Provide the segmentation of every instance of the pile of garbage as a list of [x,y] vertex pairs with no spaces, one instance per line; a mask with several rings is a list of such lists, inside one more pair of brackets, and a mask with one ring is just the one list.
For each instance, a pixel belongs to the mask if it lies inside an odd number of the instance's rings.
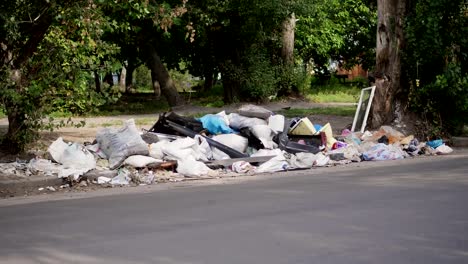
[[52,160],[35,158],[27,163],[18,162],[0,165],[6,172],[33,175],[41,172],[46,174],[78,181],[82,176],[91,171],[111,171],[116,172],[111,176],[101,176],[94,179],[97,184],[126,185],[131,184],[151,184],[158,181],[158,177],[166,180],[190,177],[216,177],[225,172],[248,174],[274,172],[368,161],[396,160],[419,155],[451,154],[452,149],[441,140],[420,142],[412,135],[407,136],[388,126],[383,126],[378,131],[352,132],[345,128],[340,135],[334,135],[330,123],[323,125],[313,124],[307,116],[289,119],[256,105],[244,105],[234,113],[221,112],[216,114],[209,114],[199,118],[181,116],[173,112],[161,114],[158,120],[149,130],[140,132],[136,127],[133,119],[127,120],[121,129],[105,128],[98,131],[95,142],[90,144],[66,143],[60,137],[48,147],[48,152]]

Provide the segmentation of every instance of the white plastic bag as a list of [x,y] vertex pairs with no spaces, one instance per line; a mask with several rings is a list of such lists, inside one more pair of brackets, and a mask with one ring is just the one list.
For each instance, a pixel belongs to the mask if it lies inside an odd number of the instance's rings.
[[131,180],[130,174],[132,173],[126,169],[121,169],[115,177],[111,179],[110,183],[113,185],[128,185]]
[[236,161],[238,162],[234,162],[231,167],[233,172],[240,173],[247,173],[253,171],[255,171],[256,167],[252,165],[248,162],[244,161]]
[[79,144],[75,143],[69,144],[65,143],[61,137],[60,137],[49,146],[48,151],[52,158],[58,163],[63,164],[63,169],[59,173],[59,177],[67,177],[73,175],[75,179],[87,172],[95,168],[96,168],[96,162],[93,154],[88,151],[85,147]]

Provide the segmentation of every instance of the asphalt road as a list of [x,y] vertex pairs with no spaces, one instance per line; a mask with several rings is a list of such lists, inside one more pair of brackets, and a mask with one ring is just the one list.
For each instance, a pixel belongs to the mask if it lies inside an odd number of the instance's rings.
[[205,263],[221,264],[232,263],[374,263],[468,263],[468,157],[453,157],[436,159],[396,162],[350,169],[324,169],[261,177],[257,179],[232,183],[156,190],[144,193],[117,194],[87,198],[16,204],[0,204],[0,263],[160,263],[164,264]]

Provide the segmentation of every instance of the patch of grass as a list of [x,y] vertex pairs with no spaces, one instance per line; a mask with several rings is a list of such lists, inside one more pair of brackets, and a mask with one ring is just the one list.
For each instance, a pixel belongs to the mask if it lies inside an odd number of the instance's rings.
[[356,106],[344,106],[340,107],[324,107],[320,108],[300,109],[292,109],[279,111],[279,113],[287,117],[299,117],[303,116],[320,115],[325,115],[348,116],[354,116],[356,110]]
[[120,115],[143,114],[149,114],[167,111],[170,107],[165,99],[161,99],[157,100],[152,94],[139,93],[141,94],[134,94],[122,95],[122,96],[117,103],[101,106],[87,116],[111,116]]
[[138,126],[152,125],[156,122],[158,118],[154,117],[149,117],[147,118],[139,118],[135,119],[135,124]]
[[100,127],[116,127],[123,126],[123,121],[121,120],[113,120],[109,121],[101,123],[92,123],[87,126],[91,128]]
[[211,90],[204,92],[200,92],[193,96],[193,100],[192,101],[194,105],[197,105],[205,107],[215,107],[219,108],[224,106],[223,97],[223,89],[222,85],[218,84],[211,89]]
[[333,83],[335,84],[331,84],[319,86],[312,86],[310,90],[306,92],[305,96],[309,101],[317,103],[356,103],[359,99],[361,89],[357,87],[351,87],[343,84],[337,83]]

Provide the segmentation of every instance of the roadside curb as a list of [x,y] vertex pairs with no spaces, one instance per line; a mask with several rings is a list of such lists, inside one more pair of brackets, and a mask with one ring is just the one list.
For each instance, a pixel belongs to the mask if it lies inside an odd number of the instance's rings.
[[[59,178],[55,176],[32,176],[27,178],[20,178],[13,180],[6,180],[0,181],[0,198],[18,194],[19,193],[27,193],[37,191],[37,189],[42,187],[44,188],[49,186],[56,187],[69,183],[68,178]],[[115,171],[91,171],[81,176],[85,179],[92,181],[96,179],[101,176],[112,177],[118,173]]]
[[454,147],[461,148],[467,148],[468,146],[468,137],[452,137],[452,144]]

